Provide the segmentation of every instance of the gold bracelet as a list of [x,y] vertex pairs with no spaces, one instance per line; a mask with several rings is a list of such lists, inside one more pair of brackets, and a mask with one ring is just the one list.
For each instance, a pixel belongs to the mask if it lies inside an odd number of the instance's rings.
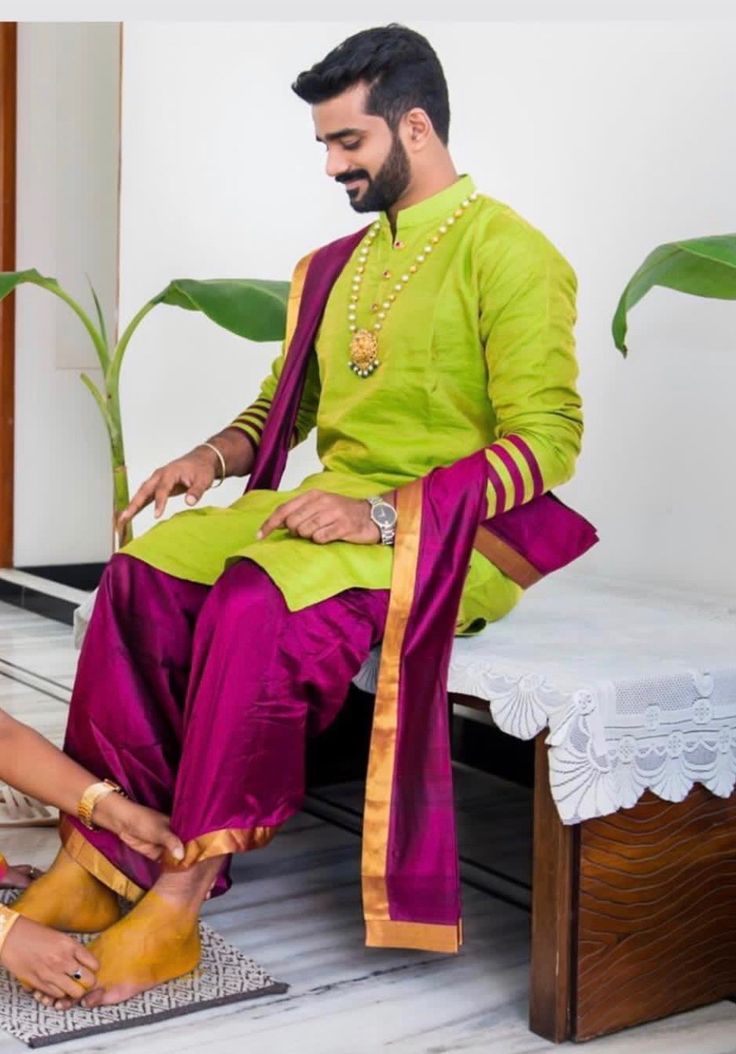
[[223,455],[215,445],[210,442],[205,442],[199,445],[213,450],[219,459],[220,471],[220,476],[218,481],[211,484],[211,489],[215,487],[220,486],[226,477],[227,473],[225,460]]
[[1,956],[3,946],[13,926],[20,917],[19,913],[9,908],[4,905],[0,905],[0,954]]
[[93,830],[97,829],[92,820],[94,809],[98,802],[110,793],[118,793],[125,797],[122,787],[110,780],[106,779],[92,784],[86,788],[77,806],[77,815],[79,819],[88,829]]

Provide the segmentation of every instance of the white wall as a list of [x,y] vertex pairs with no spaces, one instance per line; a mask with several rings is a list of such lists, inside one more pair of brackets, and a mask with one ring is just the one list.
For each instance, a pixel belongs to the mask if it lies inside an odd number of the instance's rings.
[[[661,241],[731,230],[736,164],[733,139],[735,26],[733,22],[461,23],[412,21],[437,47],[448,77],[453,108],[452,149],[459,170],[471,172],[482,190],[509,203],[545,231],[572,261],[580,277],[579,346],[587,420],[585,449],[577,478],[562,494],[598,524],[603,541],[587,559],[588,569],[727,591],[736,585],[729,524],[736,511],[730,448],[735,439],[736,305],[655,292],[631,314],[630,359],[623,363],[610,338],[610,320],[621,288],[648,251]],[[132,23],[125,26],[122,147],[121,314],[124,320],[173,277],[249,276],[286,278],[300,254],[361,224],[338,188],[322,174],[322,149],[315,144],[308,110],[288,88],[295,75],[364,23]],[[192,314],[160,307],[145,322],[128,354],[122,381],[129,464],[134,481],[218,428],[253,398],[275,349],[248,345]],[[242,487],[234,482],[212,494],[212,501],[229,502]]]
[[[18,176],[17,269],[35,268],[59,281],[89,312],[94,310],[85,275],[89,274],[113,326],[117,289],[117,217],[119,126],[119,26],[110,24],[20,23],[18,47]],[[18,566],[96,561],[108,558],[111,539],[111,487],[106,435],[97,409],[78,377],[82,367],[98,382],[100,377],[92,345],[80,322],[61,301],[37,287],[25,286],[16,293],[16,417],[14,563]]]

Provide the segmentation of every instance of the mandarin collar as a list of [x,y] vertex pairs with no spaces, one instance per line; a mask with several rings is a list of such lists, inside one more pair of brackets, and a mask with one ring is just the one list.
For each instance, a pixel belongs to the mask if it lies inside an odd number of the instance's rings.
[[[396,237],[412,228],[434,224],[438,225],[445,219],[465,200],[475,191],[474,182],[469,175],[463,174],[450,186],[423,200],[398,212],[396,222]],[[390,230],[390,223],[386,212],[379,214],[379,222],[382,229]]]

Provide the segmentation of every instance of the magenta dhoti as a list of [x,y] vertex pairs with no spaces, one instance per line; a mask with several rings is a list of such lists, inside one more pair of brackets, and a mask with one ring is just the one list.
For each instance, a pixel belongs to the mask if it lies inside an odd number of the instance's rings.
[[[281,594],[265,572],[247,559],[232,565],[212,587],[177,579],[127,555],[116,555],[105,570],[83,647],[71,703],[65,751],[95,774],[118,782],[133,800],[172,815],[172,827],[187,847],[187,862],[264,846],[289,817],[299,810],[305,794],[305,737],[320,733],[334,720],[343,704],[353,677],[384,631],[389,591],[351,589],[300,611],[289,611]],[[151,887],[161,869],[105,831],[90,831],[74,818],[64,821],[67,847],[88,843],[74,854],[86,865],[100,855],[110,869],[102,876],[120,892]],[[228,886],[225,864],[213,892],[223,892]]]

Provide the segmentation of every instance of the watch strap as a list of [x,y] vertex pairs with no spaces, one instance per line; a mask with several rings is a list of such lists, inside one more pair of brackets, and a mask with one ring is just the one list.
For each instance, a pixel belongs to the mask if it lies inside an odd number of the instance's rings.
[[392,509],[396,518],[397,512],[394,505],[381,496],[375,496],[370,498],[366,499],[371,507],[371,520],[379,529],[381,540],[381,544],[390,546],[394,544],[396,532],[396,519],[393,525],[389,526],[382,524],[374,517],[373,513],[376,506],[381,505],[385,505]]

